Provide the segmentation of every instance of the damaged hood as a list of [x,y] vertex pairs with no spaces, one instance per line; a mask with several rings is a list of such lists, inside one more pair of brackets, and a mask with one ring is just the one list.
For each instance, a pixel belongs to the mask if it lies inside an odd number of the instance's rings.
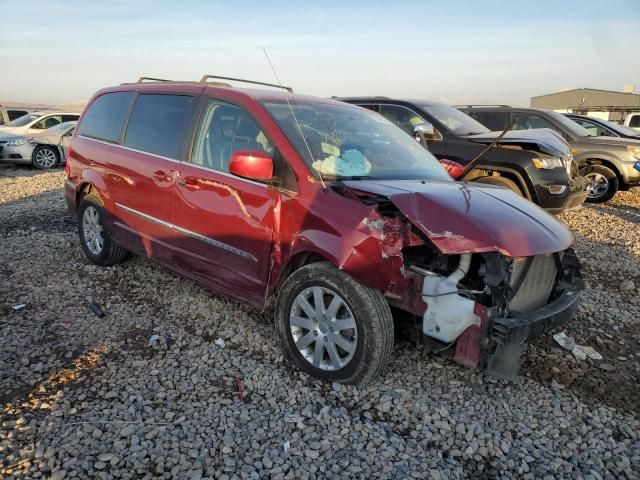
[[530,256],[561,251],[571,246],[574,240],[571,232],[552,216],[525,199],[502,187],[450,181],[363,181],[344,181],[348,188],[386,197],[442,252],[446,254],[489,252],[495,251],[510,257]]
[[[527,150],[536,150],[554,156],[568,156],[570,153],[570,148],[568,143],[552,130],[544,128],[542,129],[518,130],[509,131],[505,135],[498,143],[504,145],[515,145]],[[469,140],[479,143],[488,144],[492,143],[502,132],[488,132],[486,133],[476,134],[465,137]]]

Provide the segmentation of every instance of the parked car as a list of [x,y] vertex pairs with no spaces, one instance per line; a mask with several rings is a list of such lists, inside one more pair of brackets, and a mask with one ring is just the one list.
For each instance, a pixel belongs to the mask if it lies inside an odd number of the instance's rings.
[[624,122],[624,126],[626,126],[632,128],[632,129],[640,131],[640,112],[636,112],[632,113],[629,113],[625,118]]
[[587,130],[562,114],[548,110],[502,106],[464,106],[459,108],[489,128],[498,128],[509,123],[515,118],[517,122],[515,128],[524,129],[549,128],[567,140],[572,149],[574,157],[580,169],[580,173],[588,179],[590,185],[587,201],[597,203],[605,202],[612,198],[619,189],[624,190],[640,184],[640,141],[591,135]]
[[640,140],[640,131],[635,130],[632,128],[613,122],[589,116],[570,113],[564,113],[565,116],[584,128],[593,136],[607,136],[631,139],[634,140]]
[[66,162],[66,154],[76,122],[72,121],[59,124],[33,135],[24,135],[0,138],[0,164],[31,164],[39,169],[49,169]]
[[[567,143],[547,131],[535,132],[510,131],[506,134],[478,165],[465,176],[465,180],[504,186],[532,201],[551,213],[558,213],[581,206],[587,196],[586,183],[579,175]],[[428,142],[428,150],[439,159],[447,159],[465,166],[491,143],[501,132],[493,132],[467,115],[452,107],[435,102],[416,100],[403,100],[380,97],[352,97],[338,99],[378,112],[413,137],[416,125],[425,124],[433,127],[433,133]]]
[[199,82],[141,81],[100,90],[88,104],[74,133],[66,167],[65,195],[70,211],[77,216],[80,244],[87,258],[96,265],[110,265],[123,261],[129,251],[148,256],[169,269],[219,292],[260,307],[275,299],[275,325],[287,357],[304,372],[331,381],[364,384],[378,377],[393,352],[394,328],[391,306],[421,318],[424,336],[442,349],[451,348],[457,361],[501,375],[515,376],[525,343],[570,319],[575,310],[582,285],[571,233],[561,223],[530,202],[502,187],[453,181],[433,155],[380,115],[342,102],[265,89],[247,90],[207,82],[220,77],[206,76]]
[[22,116],[4,125],[0,126],[0,138],[3,137],[19,135],[33,135],[61,123],[78,120],[81,115],[77,113],[55,112],[33,112]]
[[0,105],[0,126],[10,122],[25,115],[31,111],[30,109],[21,108],[4,106],[5,105]]

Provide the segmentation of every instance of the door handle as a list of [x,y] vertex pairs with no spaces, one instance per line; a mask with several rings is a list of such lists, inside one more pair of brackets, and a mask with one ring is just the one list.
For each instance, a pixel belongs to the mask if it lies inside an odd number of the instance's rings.
[[159,181],[166,182],[170,182],[172,181],[172,177],[162,170],[157,170],[153,172],[153,177]]
[[197,177],[191,176],[188,176],[184,177],[179,177],[177,181],[179,185],[183,186],[188,189],[191,190],[196,190],[200,188],[201,188],[201,183],[199,178]]

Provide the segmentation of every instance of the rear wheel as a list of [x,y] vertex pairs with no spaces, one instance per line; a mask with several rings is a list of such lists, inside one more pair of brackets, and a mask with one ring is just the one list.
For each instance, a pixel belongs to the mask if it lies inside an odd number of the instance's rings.
[[78,229],[81,246],[85,254],[90,261],[96,265],[107,266],[115,264],[123,261],[127,254],[126,250],[114,242],[108,228],[106,213],[99,198],[90,194],[82,198],[78,212]]
[[35,168],[40,169],[49,169],[55,167],[59,162],[59,154],[56,148],[51,146],[46,145],[42,145],[35,148],[32,154],[32,163]]
[[389,306],[381,293],[365,286],[327,262],[320,262],[305,266],[294,272],[283,284],[278,295],[275,312],[278,335],[286,355],[297,367],[313,376],[330,381],[362,385],[371,382],[381,374],[391,355],[394,337],[392,316]]
[[602,165],[588,165],[581,170],[581,174],[589,181],[588,194],[586,201],[592,203],[602,203],[611,199],[617,192],[619,188],[618,178],[615,172],[609,168]]
[[486,176],[472,180],[476,182],[488,184],[502,186],[507,188],[511,190],[519,196],[524,196],[521,190],[516,183],[509,179],[505,177],[499,176]]

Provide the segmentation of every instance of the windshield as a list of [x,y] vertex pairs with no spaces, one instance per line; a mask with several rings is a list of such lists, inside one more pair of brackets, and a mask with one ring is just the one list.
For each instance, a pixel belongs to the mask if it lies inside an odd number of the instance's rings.
[[6,124],[6,126],[13,127],[19,127],[24,126],[28,124],[39,117],[39,115],[33,114],[28,114],[23,116],[22,116]]
[[421,108],[455,134],[459,136],[464,136],[490,132],[490,130],[480,123],[458,109],[444,105],[436,105],[422,104]]
[[573,135],[580,137],[586,137],[595,136],[595,134],[590,132],[580,125],[575,122],[569,118],[557,112],[550,111],[546,113],[553,118],[565,128],[569,130]]
[[268,101],[263,103],[312,170],[320,173],[324,179],[379,179],[384,180],[409,179],[452,180],[436,158],[402,130],[377,114],[365,109],[348,105],[313,103],[292,103]]

